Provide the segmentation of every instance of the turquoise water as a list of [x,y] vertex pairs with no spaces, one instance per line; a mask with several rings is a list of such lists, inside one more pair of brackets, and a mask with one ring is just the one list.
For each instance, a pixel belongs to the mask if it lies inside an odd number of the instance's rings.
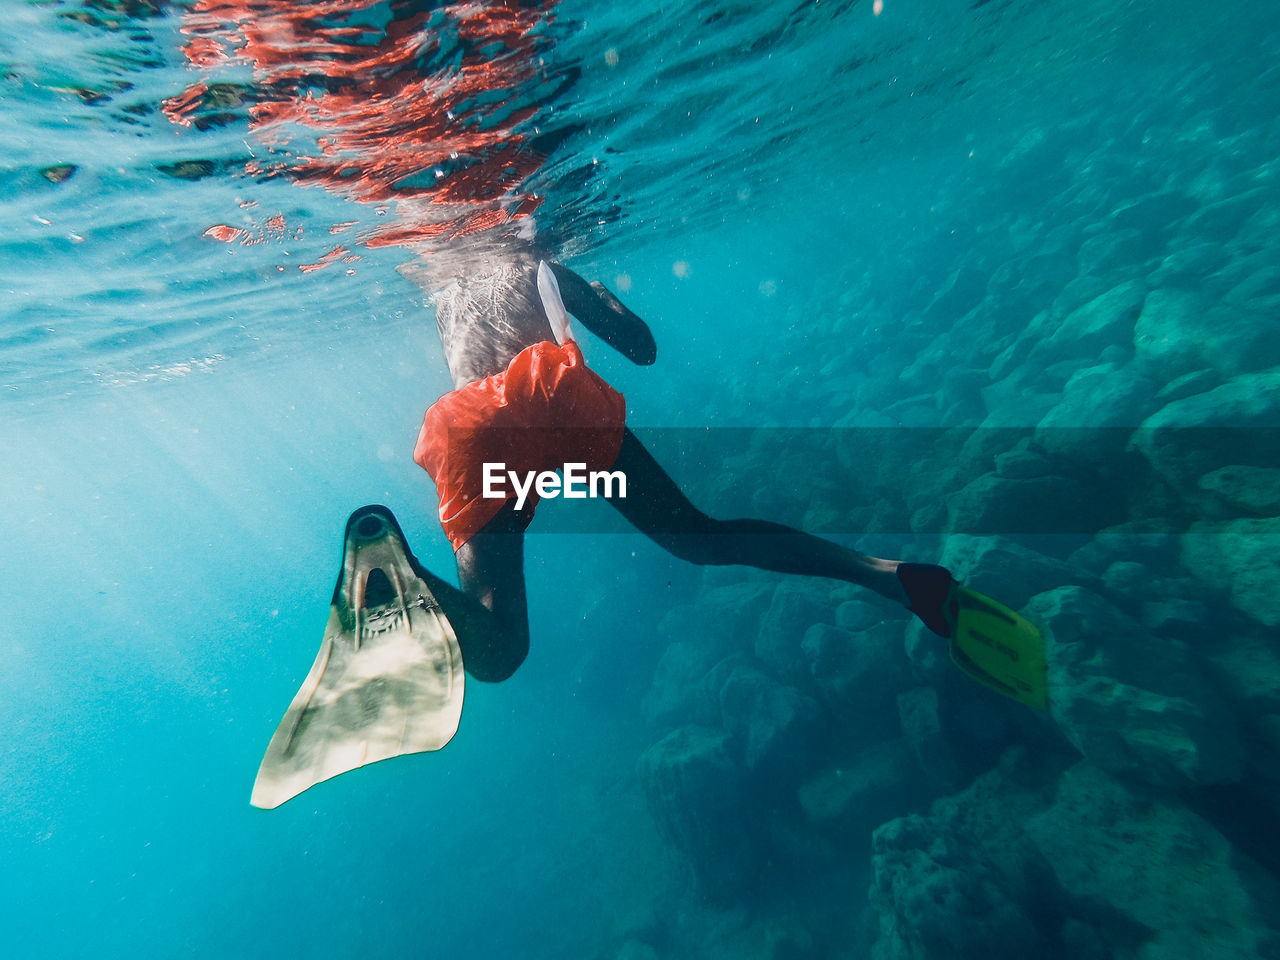
[[[348,513],[365,502],[391,506],[426,567],[453,577],[430,483],[410,458],[423,409],[450,386],[429,309],[399,268],[421,250],[386,233],[437,221],[412,201],[371,197],[369,167],[403,130],[349,150],[361,173],[305,185],[296,167],[325,161],[322,139],[357,122],[268,124],[252,108],[334,93],[314,71],[297,87],[246,62],[200,63],[182,51],[193,36],[230,38],[283,4],[227,5],[11,2],[0,7],[0,378],[3,533],[0,794],[0,938],[11,956],[773,957],[1278,957],[1275,839],[1280,835],[1280,569],[1276,389],[1279,385],[1280,17],[1270,5],[1114,2],[847,3],[545,4],[515,41],[466,41],[458,25],[496,5],[334,3],[324,16],[354,10],[366,44],[417,15],[419,95],[454,104],[463,128],[407,151],[432,160],[413,176],[501,187],[447,214],[534,209],[539,234],[580,274],[605,281],[654,328],[660,361],[642,369],[589,340],[589,362],[627,396],[629,422],[676,456],[671,472],[716,514],[751,513],[832,533],[876,553],[944,563],[1042,623],[1050,646],[1051,712],[1035,714],[968,682],[899,610],[849,588],[679,563],[635,534],[575,535],[568,504],[546,504],[527,546],[533,654],[510,682],[469,685],[460,733],[443,752],[388,761],[319,786],[271,813],[247,805],[260,754],[319,646]],[[700,459],[692,428],[746,428],[740,448]],[[201,82],[215,88],[191,113],[165,108]],[[484,63],[501,66],[478,94],[452,95]]]

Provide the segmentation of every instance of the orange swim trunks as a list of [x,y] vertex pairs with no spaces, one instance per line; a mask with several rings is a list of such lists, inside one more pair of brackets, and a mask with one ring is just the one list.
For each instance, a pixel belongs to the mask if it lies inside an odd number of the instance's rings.
[[[484,497],[484,465],[492,462],[520,475],[559,469],[567,463],[584,463],[588,471],[610,470],[620,452],[625,424],[625,398],[587,367],[576,343],[568,339],[562,346],[548,340],[532,345],[515,356],[505,371],[466,385],[441,397],[426,411],[413,459],[431,475],[439,494],[439,520],[456,551],[502,509],[506,499],[515,499],[509,481],[503,488],[507,497]],[[539,496],[531,489],[522,511],[530,521]]]

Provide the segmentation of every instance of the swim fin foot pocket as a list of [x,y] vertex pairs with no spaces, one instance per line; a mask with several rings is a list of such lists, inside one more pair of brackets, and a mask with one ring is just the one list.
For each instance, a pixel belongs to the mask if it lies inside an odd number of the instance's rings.
[[333,595],[329,620],[318,656],[269,743],[253,788],[251,804],[271,810],[314,785],[342,773],[389,757],[441,749],[453,736],[459,724],[464,694],[463,662],[456,635],[419,571],[396,519],[385,506],[366,506],[352,513],[346,526],[342,567]]
[[903,563],[898,566],[898,575],[911,601],[910,609],[934,632],[948,638],[951,658],[964,673],[996,692],[1037,709],[1047,709],[1047,679],[1044,644],[1039,629],[1024,617],[1000,603],[956,582],[945,568],[932,565]]
[[897,569],[897,575],[907,594],[910,601],[908,609],[917,616],[931,631],[944,638],[950,638],[953,631],[952,623],[946,615],[948,603],[955,582],[949,571],[942,567],[928,564],[900,563]]

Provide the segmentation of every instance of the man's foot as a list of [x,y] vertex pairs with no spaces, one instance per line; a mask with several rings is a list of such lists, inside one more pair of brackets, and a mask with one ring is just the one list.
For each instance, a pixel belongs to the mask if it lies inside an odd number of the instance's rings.
[[946,606],[955,582],[951,574],[944,567],[928,564],[900,563],[897,568],[897,576],[909,599],[908,608],[934,633],[945,638],[950,638],[955,630],[946,615]]

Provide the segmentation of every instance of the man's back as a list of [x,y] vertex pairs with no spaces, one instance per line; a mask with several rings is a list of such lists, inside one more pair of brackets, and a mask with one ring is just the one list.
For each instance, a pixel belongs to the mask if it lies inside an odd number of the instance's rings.
[[449,270],[447,262],[421,260],[401,271],[430,292],[443,351],[456,388],[505,370],[514,356],[528,346],[554,337],[537,288],[538,256],[524,244],[515,241],[500,245],[491,243],[470,252],[464,261],[449,256],[450,261],[465,262],[468,270]]

